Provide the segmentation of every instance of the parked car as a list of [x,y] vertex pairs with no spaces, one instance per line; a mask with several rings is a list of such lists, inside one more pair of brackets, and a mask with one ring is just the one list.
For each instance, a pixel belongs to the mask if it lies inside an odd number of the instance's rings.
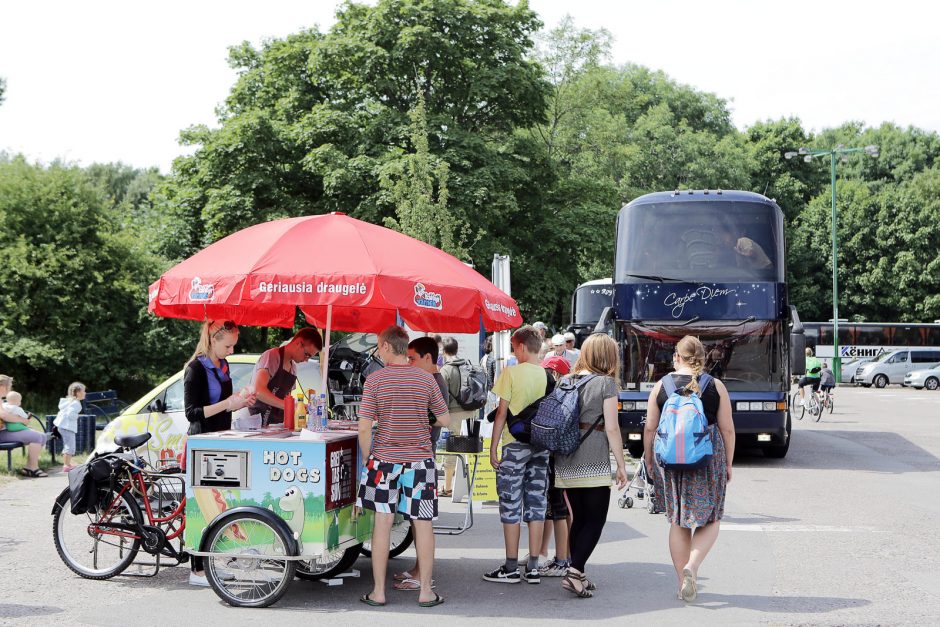
[[913,387],[918,389],[925,388],[929,390],[937,390],[940,386],[940,361],[926,368],[911,371],[906,374],[902,385],[906,387]]
[[841,383],[856,383],[855,375],[859,367],[872,361],[872,358],[860,358],[842,363],[841,370]]
[[[133,435],[150,431],[153,437],[137,452],[156,469],[173,461],[182,465],[186,436],[189,425],[184,413],[183,394],[183,371],[179,370],[129,406],[105,427],[96,445],[96,453],[115,451],[114,438],[119,435]],[[377,361],[375,354],[376,338],[374,334],[357,333],[346,337],[330,347],[329,385],[331,398],[331,409],[335,417],[355,418],[355,411],[361,399],[362,385],[365,375]],[[228,357],[234,390],[239,390],[250,383],[259,354],[236,354]],[[296,370],[298,378],[295,391],[321,388],[320,365],[318,359],[297,364]]]
[[880,355],[871,362],[859,367],[856,372],[856,381],[865,387],[873,385],[878,388],[883,388],[889,384],[902,384],[908,371],[926,366],[940,361],[940,349],[903,349]]

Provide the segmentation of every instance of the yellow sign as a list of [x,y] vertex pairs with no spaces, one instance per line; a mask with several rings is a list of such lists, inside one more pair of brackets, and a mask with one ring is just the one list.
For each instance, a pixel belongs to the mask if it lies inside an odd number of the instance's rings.
[[[496,472],[490,461],[490,438],[483,438],[483,451],[475,456],[478,456],[478,463],[476,477],[473,494],[473,501],[498,501],[498,495],[496,483]],[[473,455],[468,455],[468,465],[472,470],[474,460],[472,459]]]

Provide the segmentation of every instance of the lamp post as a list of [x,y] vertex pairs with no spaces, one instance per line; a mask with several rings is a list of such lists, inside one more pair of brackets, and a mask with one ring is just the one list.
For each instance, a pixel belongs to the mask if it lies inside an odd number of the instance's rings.
[[829,156],[831,167],[831,227],[832,249],[832,302],[833,312],[832,316],[833,328],[833,372],[836,383],[841,383],[841,359],[839,346],[838,280],[838,265],[837,260],[838,248],[837,223],[836,168],[837,158],[852,153],[863,152],[873,157],[877,157],[879,153],[877,145],[849,148],[842,145],[832,149],[810,149],[802,147],[797,151],[790,151],[783,154],[788,160],[801,155],[805,162],[810,162],[817,157]]

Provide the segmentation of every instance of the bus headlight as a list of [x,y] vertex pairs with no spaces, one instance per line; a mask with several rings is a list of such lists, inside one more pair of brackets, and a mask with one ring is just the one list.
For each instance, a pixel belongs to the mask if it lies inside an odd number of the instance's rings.
[[749,409],[749,403],[747,402],[741,401],[737,401],[735,407],[737,411],[748,411]]
[[763,407],[762,407],[764,411],[775,411],[776,409],[776,403],[772,401],[768,402],[763,402]]
[[636,402],[636,409],[639,410],[646,410],[648,407],[648,403],[649,402],[646,401],[642,402]]
[[624,401],[620,404],[622,404],[622,409],[627,411],[631,411],[635,409],[636,405],[637,404],[633,401]]

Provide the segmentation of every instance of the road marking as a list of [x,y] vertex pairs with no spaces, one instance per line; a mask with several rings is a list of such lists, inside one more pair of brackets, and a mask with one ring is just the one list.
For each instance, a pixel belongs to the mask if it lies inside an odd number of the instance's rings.
[[759,525],[755,524],[724,523],[720,526],[722,531],[786,533],[802,532],[815,533],[827,532],[846,533],[888,533],[888,531],[876,529],[872,527],[856,527],[821,525],[772,524]]

